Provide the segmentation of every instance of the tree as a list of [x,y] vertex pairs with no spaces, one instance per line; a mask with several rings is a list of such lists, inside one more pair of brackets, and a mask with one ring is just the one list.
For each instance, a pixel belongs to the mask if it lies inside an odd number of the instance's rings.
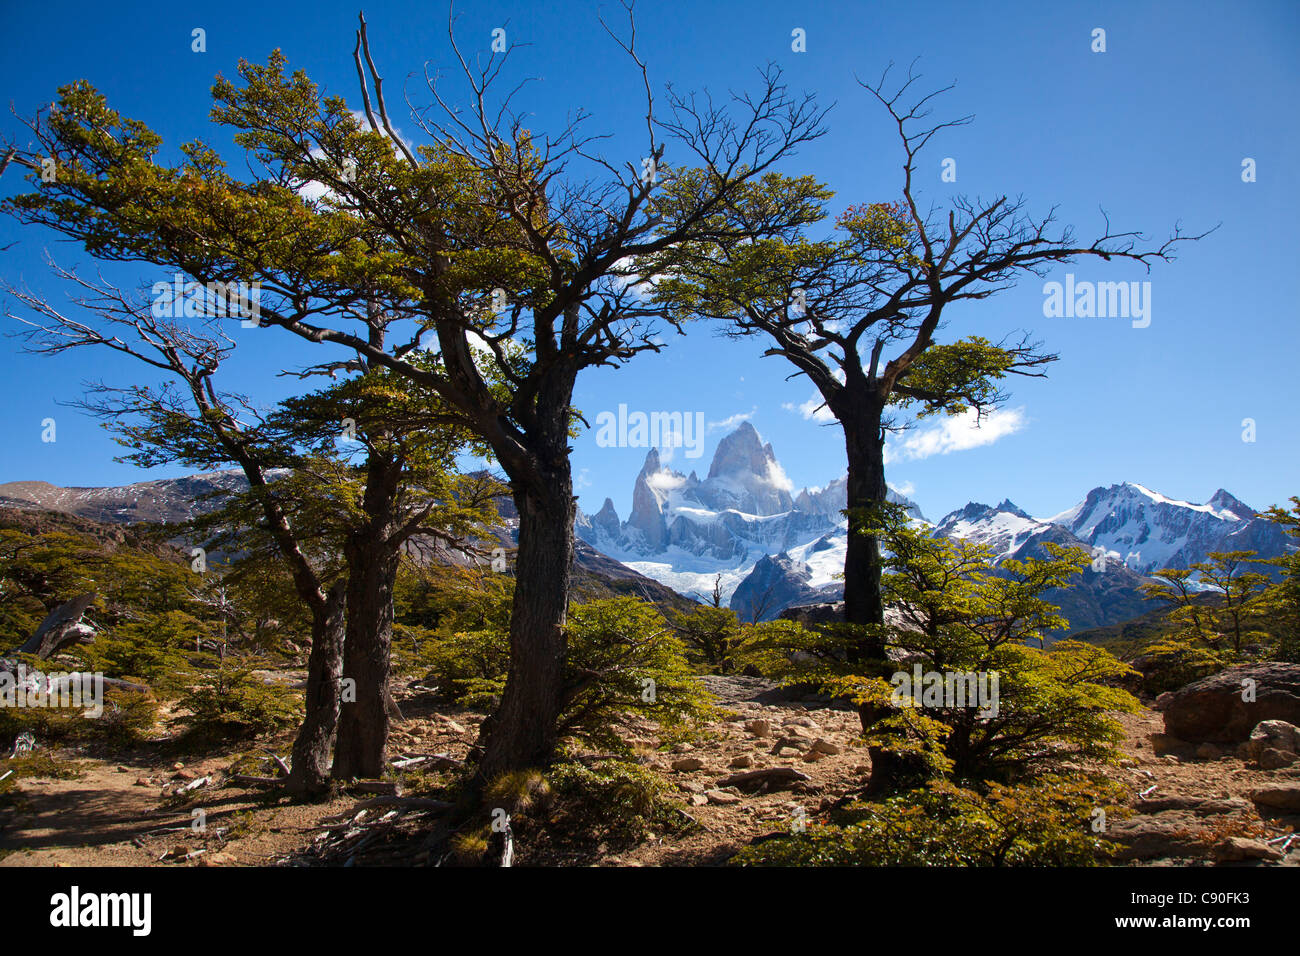
[[1292,496],[1290,509],[1272,505],[1262,515],[1278,525],[1297,542],[1287,554],[1260,562],[1267,566],[1279,569],[1282,578],[1270,587],[1261,602],[1261,609],[1267,619],[1267,627],[1273,639],[1273,655],[1276,660],[1300,662],[1300,497]]
[[[409,548],[417,548],[422,561],[470,553],[469,539],[486,536],[496,519],[495,497],[506,490],[487,474],[461,475],[454,468],[455,458],[469,447],[469,435],[437,399],[381,368],[305,397],[289,399],[268,419],[268,428],[285,443],[315,445],[314,463],[331,463],[341,422],[365,451],[361,463],[342,462],[327,483],[333,510],[318,519],[316,527],[340,527],[339,548],[347,570],[343,679],[356,689],[355,699],[345,696],[341,708],[332,774],[337,779],[380,776],[385,770],[390,718],[399,714],[390,692],[391,649],[394,617],[394,593],[400,557]],[[322,477],[320,468],[310,468],[314,486],[307,493],[316,491]]]
[[1253,551],[1239,550],[1228,552],[1209,552],[1207,561],[1194,563],[1187,569],[1161,569],[1152,575],[1156,582],[1142,586],[1146,596],[1163,601],[1171,608],[1164,618],[1168,632],[1146,650],[1169,671],[1164,680],[1178,685],[1255,657],[1269,639],[1264,627],[1270,581],[1267,575],[1247,568],[1256,561]]
[[31,292],[10,287],[9,292],[38,317],[34,322],[10,312],[9,316],[25,325],[29,352],[52,355],[76,348],[98,347],[132,357],[166,376],[163,386],[137,385],[117,388],[101,384],[90,387],[80,407],[109,421],[119,430],[121,443],[132,450],[123,459],[144,467],[175,461],[206,469],[234,462],[242,471],[265,528],[291,570],[295,593],[311,611],[311,637],[304,721],[294,744],[289,790],[309,796],[327,790],[339,705],[344,626],[344,586],[314,561],[295,532],[290,517],[290,502],[274,490],[269,472],[278,463],[258,434],[258,416],[246,396],[221,393],[213,378],[235,343],[211,322],[197,328],[162,315],[105,282],[93,283],[50,263],[56,275],[79,292],[73,302],[99,322],[81,320],[64,313]]
[[[85,82],[63,88],[57,110],[38,114],[30,125],[44,155],[56,158],[57,178],[3,204],[23,222],[43,224],[79,241],[101,259],[145,261],[208,283],[260,283],[259,326],[280,329],[313,343],[330,343],[437,393],[489,447],[510,481],[520,524],[509,673],[498,710],[488,722],[478,781],[551,759],[562,700],[566,610],[574,544],[574,507],[568,441],[577,416],[571,404],[575,380],[588,368],[620,365],[646,350],[658,350],[653,309],[642,298],[625,263],[682,242],[755,239],[789,226],[792,213],[777,206],[743,224],[716,215],[799,145],[819,135],[822,115],[810,97],[791,97],[774,67],[763,73],[759,93],[733,96],[729,108],[669,91],[667,114],[657,115],[646,68],[635,50],[635,26],[620,44],[638,70],[647,94],[644,152],[622,164],[605,159],[582,129],[585,113],[552,138],[532,133],[493,88],[508,58],[494,58],[476,72],[451,43],[471,91],[467,109],[450,104],[431,80],[432,107],[411,114],[430,144],[413,148],[394,133],[362,19],[354,51],[365,124],[337,97],[325,98],[303,73],[285,76],[285,57],[276,50],[264,67],[240,62],[240,85],[217,79],[212,117],[250,154],[250,181],[234,180],[215,151],[201,142],[184,145],[185,162],[172,168],[157,161],[161,138],[141,122],[121,117]],[[706,172],[686,182],[663,161],[669,141]],[[378,322],[405,323],[411,337],[378,345],[368,331]],[[311,182],[326,190],[321,199],[305,198],[300,189]],[[420,351],[432,353],[432,364],[413,360]],[[660,202],[673,185],[673,203]]]
[[[896,128],[904,156],[901,201],[850,206],[836,219],[837,236],[820,238],[808,227],[825,222],[830,191],[810,177],[772,176],[742,192],[719,216],[742,224],[763,216],[773,206],[801,211],[789,228],[758,240],[677,243],[644,266],[668,277],[654,284],[655,299],[681,321],[696,315],[721,322],[724,334],[768,338],[767,355],[782,356],[811,381],[844,433],[848,466],[847,497],[851,526],[845,562],[845,617],[853,635],[846,650],[852,660],[888,669],[878,635],[884,620],[880,540],[859,521],[886,501],[884,445],[901,412],[954,415],[972,410],[980,416],[1006,399],[998,384],[1009,375],[1040,376],[1056,357],[1025,337],[996,343],[976,334],[946,339],[939,333],[961,305],[991,297],[1027,275],[1043,275],[1053,265],[1086,256],[1145,264],[1171,258],[1175,244],[1185,239],[1178,230],[1160,246],[1140,251],[1141,233],[1112,231],[1108,219],[1103,234],[1089,244],[1078,243],[1069,227],[1056,232],[1054,212],[1034,219],[1021,201],[1002,196],[988,202],[958,197],[945,209],[922,210],[916,185],[917,156],[937,133],[970,120],[927,122],[933,92],[907,105],[915,74],[888,93],[888,70],[876,85],[862,85],[885,109]],[[880,715],[868,708],[861,712],[865,728]]]
[[[294,589],[313,615],[307,717],[296,748],[290,788],[307,794],[325,790],[328,777],[378,776],[383,772],[391,701],[388,686],[394,579],[400,550],[417,535],[456,548],[495,516],[491,498],[500,488],[483,477],[458,476],[450,464],[466,443],[466,436],[429,396],[394,388],[391,375],[380,370],[290,401],[270,415],[259,413],[246,396],[221,394],[215,383],[218,370],[235,345],[210,319],[192,323],[162,317],[108,285],[95,286],[61,270],[60,275],[92,294],[79,302],[99,322],[76,320],[23,290],[10,290],[41,318],[28,324],[29,349],[49,354],[92,345],[124,353],[170,376],[162,386],[93,387],[81,407],[107,420],[130,450],[124,459],[144,467],[175,461],[204,470],[237,463],[249,484],[247,492],[229,495],[223,506],[190,522],[185,531],[209,550],[243,555],[239,563],[265,563],[273,549],[292,570]],[[339,456],[334,446],[346,421],[366,452],[361,465]],[[351,681],[356,694],[342,694],[344,679]]]
[[937,775],[966,780],[1004,780],[1039,774],[1081,757],[1113,758],[1124,733],[1108,712],[1136,708],[1131,695],[1110,685],[1129,669],[1104,650],[1078,641],[1059,641],[1045,650],[1044,636],[1068,624],[1042,594],[1069,585],[1091,559],[1084,551],[1048,543],[1046,557],[1004,560],[996,566],[989,547],[938,537],[912,525],[902,508],[892,504],[873,520],[859,523],[875,532],[887,550],[882,589],[896,617],[873,634],[892,658],[890,679],[846,667],[850,675],[831,682],[840,692],[884,715],[867,735],[872,757],[871,794],[888,793]]

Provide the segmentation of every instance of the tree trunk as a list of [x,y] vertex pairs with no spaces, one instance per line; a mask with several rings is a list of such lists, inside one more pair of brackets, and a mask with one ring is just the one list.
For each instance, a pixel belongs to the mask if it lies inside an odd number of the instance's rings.
[[544,766],[553,757],[562,691],[567,601],[574,555],[574,527],[575,508],[567,450],[550,458],[542,483],[529,487],[515,485],[514,499],[519,515],[518,551],[510,633],[510,665],[500,705],[483,729],[484,752],[475,778],[480,785],[507,771]]
[[290,792],[305,796],[315,796],[328,792],[330,785],[330,757],[338,721],[344,635],[345,586],[340,581],[330,589],[323,604],[313,605],[312,645],[309,657],[304,720],[292,749],[292,767],[287,786]]
[[[851,626],[877,628],[884,624],[884,604],[881,591],[882,565],[879,537],[857,532],[866,516],[856,509],[870,510],[887,502],[887,487],[884,470],[883,406],[868,401],[857,406],[853,414],[841,417],[848,459],[847,505],[850,512],[844,582],[845,620]],[[873,746],[868,748],[872,770],[866,793],[883,796],[925,780],[924,768],[914,755],[903,754]],[[853,632],[846,650],[847,658],[862,676],[888,678],[894,668],[887,657],[885,640],[881,634]],[[858,708],[863,733],[868,735],[875,724],[890,713],[890,708],[865,705]]]
[[341,706],[333,772],[334,778],[379,777],[385,771],[390,712],[394,709],[390,691],[391,649],[394,609],[393,601],[399,555],[395,509],[402,473],[401,462],[373,452],[367,462],[367,479],[362,505],[366,520],[349,536],[344,549],[348,567],[346,636],[342,673],[354,695],[346,694]]
[[349,574],[347,590],[347,619],[342,674],[344,679],[353,681],[354,699],[345,693],[340,712],[333,773],[337,780],[380,777],[385,770],[392,703],[390,697],[391,648],[394,610],[393,591],[396,579],[397,559],[388,547],[348,549]]
[[[884,623],[884,608],[880,589],[882,568],[878,536],[858,533],[862,518],[856,509],[871,509],[886,502],[887,488],[884,472],[884,443],[881,428],[883,407],[869,405],[859,408],[855,416],[842,418],[848,460],[847,503],[850,514],[844,573],[845,621],[858,627],[877,627]],[[884,661],[884,644],[878,636],[855,634],[848,650],[849,661],[854,663]]]

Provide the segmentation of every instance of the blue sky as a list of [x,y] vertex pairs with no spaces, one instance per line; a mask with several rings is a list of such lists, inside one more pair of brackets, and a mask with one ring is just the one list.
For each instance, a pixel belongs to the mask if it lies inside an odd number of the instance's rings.
[[[920,159],[923,198],[939,203],[956,194],[1023,196],[1032,212],[1052,207],[1085,238],[1101,226],[1100,206],[1116,225],[1163,238],[1177,221],[1193,233],[1220,224],[1216,232],[1150,272],[1090,261],[1056,269],[1049,280],[1151,281],[1151,324],[1138,330],[1126,319],[1044,318],[1042,280],[951,313],[951,333],[989,336],[1027,328],[1062,357],[1046,380],[1013,381],[1011,401],[977,447],[961,427],[894,446],[888,475],[934,519],[970,500],[1010,499],[1037,516],[1062,511],[1094,486],[1131,479],[1173,497],[1202,502],[1221,486],[1258,508],[1300,492],[1299,311],[1295,294],[1300,155],[1295,105],[1300,96],[1300,3],[1270,3],[805,3],[748,1],[639,3],[638,42],[657,87],[669,81],[681,89],[753,88],[756,67],[777,61],[794,89],[814,91],[831,110],[828,135],[803,150],[784,170],[814,174],[837,191],[831,207],[899,198],[901,155],[885,114],[854,81],[919,56],[926,87],[958,85],[937,103],[938,116],[976,115],[972,125],[946,132]],[[60,84],[86,77],[120,110],[147,122],[164,136],[171,161],[178,143],[200,136],[236,158],[229,134],[207,123],[211,79],[244,57],[260,62],[276,46],[326,88],[352,98],[355,3],[234,3],[217,4],[63,4],[56,19],[40,5],[4,3],[7,34],[30,41],[11,46],[0,69],[3,88],[21,115],[49,102]],[[721,340],[702,324],[621,370],[598,370],[581,379],[574,402],[589,418],[626,402],[630,409],[702,412],[709,423],[747,416],[774,448],[795,487],[823,484],[844,471],[840,431],[803,416],[813,389],[780,359],[760,357],[763,343]],[[598,26],[598,4],[532,2],[462,3],[457,28],[463,46],[487,52],[495,26],[526,47],[512,55],[513,76],[539,76],[522,101],[542,129],[578,106],[593,114],[590,128],[627,143],[641,120],[640,77]],[[118,384],[141,380],[142,367],[97,353],[38,359],[0,340],[0,481],[40,479],[70,486],[157,478],[111,460],[117,448],[97,424],[57,403],[77,399],[87,378]],[[445,6],[393,1],[367,8],[372,45],[394,102],[406,76],[417,100],[423,63],[449,68]],[[623,517],[646,449],[600,448],[589,430],[574,445],[581,506],[592,512],[610,495]],[[63,266],[91,264],[83,250],[3,219],[0,235],[0,277],[61,297],[42,263],[47,248]],[[231,364],[228,384],[270,404],[291,386],[274,374],[319,355],[275,329]],[[166,278],[133,266],[109,272],[126,285]],[[709,434],[703,458],[673,463],[704,471],[723,427]],[[57,418],[57,442],[41,442],[41,419]],[[957,162],[957,183],[940,182],[941,160]],[[190,51],[193,28],[206,30],[207,53]],[[1091,52],[1092,30],[1106,29],[1106,53]],[[13,166],[0,184],[5,196],[21,188]],[[790,51],[794,28],[806,30],[807,52]],[[1241,163],[1256,160],[1257,182],[1242,183]],[[1256,441],[1241,440],[1246,418],[1255,420]],[[7,114],[0,127],[11,138],[22,132]],[[605,3],[609,21],[621,24],[621,7]]]

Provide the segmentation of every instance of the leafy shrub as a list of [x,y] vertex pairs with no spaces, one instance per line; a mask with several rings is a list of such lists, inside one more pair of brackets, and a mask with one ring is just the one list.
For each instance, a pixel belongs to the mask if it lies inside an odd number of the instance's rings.
[[187,669],[189,662],[186,652],[194,652],[196,641],[210,636],[210,626],[183,611],[170,611],[159,614],[148,614],[96,636],[94,643],[77,647],[76,656],[84,660],[86,669],[117,677],[133,678],[161,688],[171,678]]
[[[881,751],[895,755],[912,777],[951,776],[958,779],[1011,781],[1047,771],[1080,757],[1117,760],[1124,732],[1111,713],[1138,709],[1137,700],[1116,684],[1135,672],[1104,649],[1078,641],[1063,640],[1043,649],[1044,637],[1067,623],[1043,593],[1069,584],[1090,559],[1084,551],[1045,544],[1046,557],[1003,561],[996,565],[987,546],[934,537],[912,526],[900,508],[882,510],[875,526],[889,552],[881,589],[897,618],[869,631],[896,657],[867,662],[859,673],[828,679],[827,686],[876,716],[866,737],[875,763]],[[969,701],[955,695],[917,701],[906,693],[904,677],[918,669],[924,674],[983,681],[991,701]],[[872,787],[889,786],[889,780],[877,781],[874,769]]]
[[[711,714],[709,699],[686,659],[685,648],[673,628],[652,605],[626,596],[573,606],[569,619],[563,707],[558,728],[561,736],[622,752],[627,750],[617,731],[634,716],[657,720],[668,736],[689,734]],[[420,656],[430,667],[427,680],[463,706],[480,706],[503,690],[509,657],[508,631],[502,626],[437,636],[428,634]]]
[[550,769],[548,777],[555,799],[553,817],[571,830],[588,833],[594,837],[629,844],[639,842],[651,831],[663,832],[680,825],[683,820],[670,798],[673,789],[657,774],[648,768],[622,761],[604,761],[591,767],[577,762],[560,763]]
[[156,725],[159,709],[158,701],[149,693],[105,688],[102,710],[97,717],[86,716],[87,707],[68,708],[52,707],[0,707],[0,748],[8,748],[22,731],[30,731],[40,742],[57,741],[104,742],[118,744],[132,744],[147,738]]
[[428,685],[436,686],[442,696],[467,707],[486,708],[503,689],[509,658],[508,634],[503,628],[442,633],[397,624],[394,629],[394,648],[406,647],[418,642],[418,648],[407,657],[407,661],[416,662],[425,673],[423,680]]
[[220,669],[200,675],[197,684],[183,693],[177,703],[187,712],[176,721],[186,727],[187,735],[204,740],[243,739],[279,731],[295,725],[301,720],[301,708],[293,693],[279,685],[267,684],[252,675],[250,670],[221,665]]
[[984,793],[938,780],[920,789],[879,802],[850,804],[832,823],[809,825],[804,832],[778,835],[750,845],[732,859],[735,865],[828,866],[1087,866],[1106,861],[1112,846],[1090,827],[1100,800],[1118,800],[1117,785],[1081,779],[1045,778],[1032,785],[1005,786],[993,784]]

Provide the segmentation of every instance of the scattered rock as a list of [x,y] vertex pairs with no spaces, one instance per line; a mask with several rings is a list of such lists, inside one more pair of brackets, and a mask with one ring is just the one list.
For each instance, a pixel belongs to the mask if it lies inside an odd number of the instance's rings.
[[704,793],[693,793],[689,798],[689,803],[693,806],[703,806],[709,803],[709,797]]
[[1165,756],[1188,747],[1186,742],[1167,733],[1152,733],[1149,738],[1153,750],[1156,756]]
[[1292,784],[1257,789],[1251,793],[1251,798],[1256,805],[1288,813],[1300,813],[1300,785]]
[[1279,769],[1290,765],[1300,759],[1300,728],[1290,723],[1280,720],[1267,720],[1259,723],[1253,730],[1249,739],[1245,745],[1245,757],[1263,769]]
[[742,798],[736,794],[730,793],[720,789],[707,790],[704,795],[709,803],[720,805],[733,805],[741,802]]
[[771,790],[775,789],[788,788],[795,783],[810,780],[809,776],[791,767],[775,767],[744,772],[726,777],[718,782],[719,788],[734,786],[742,790],[755,789]]
[[745,722],[744,729],[751,734],[758,737],[768,737],[772,735],[771,722],[765,719],[754,719]]
[[741,755],[732,759],[729,763],[729,768],[742,769],[749,768],[754,765],[754,760],[752,756],[748,755]]
[[1173,811],[1187,811],[1201,816],[1212,815],[1223,815],[1241,812],[1251,812],[1252,804],[1243,798],[1231,797],[1209,798],[1185,795],[1174,795],[1141,801],[1137,807],[1145,814]]
[[1109,824],[1103,837],[1121,845],[1115,857],[1118,861],[1126,861],[1158,858],[1201,857],[1209,846],[1196,838],[1199,828],[1193,819],[1179,813],[1169,813],[1158,816],[1141,815]]
[[812,745],[812,741],[799,737],[781,737],[771,749],[771,754],[779,756],[786,747],[789,747],[801,751],[805,751],[810,749]]
[[826,755],[833,756],[842,753],[843,749],[840,745],[834,743],[824,738],[818,738],[812,745],[812,751]]
[[1214,845],[1210,855],[1219,862],[1235,862],[1251,860],[1265,860],[1274,861],[1282,859],[1284,854],[1264,841],[1235,836]]
[[683,757],[676,760],[672,761],[671,766],[674,771],[681,772],[690,772],[699,770],[704,767],[704,761],[697,757]]

